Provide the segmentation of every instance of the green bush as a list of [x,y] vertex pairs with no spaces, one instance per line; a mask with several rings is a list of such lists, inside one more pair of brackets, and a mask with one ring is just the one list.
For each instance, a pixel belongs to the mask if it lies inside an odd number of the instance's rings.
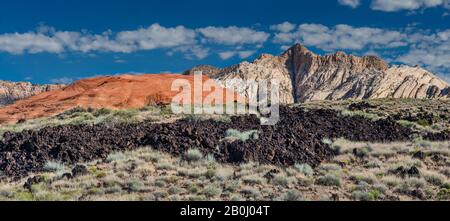
[[334,174],[327,174],[325,175],[320,177],[316,180],[316,184],[326,186],[341,186],[341,178]]
[[190,162],[195,162],[200,161],[203,157],[203,155],[201,151],[197,149],[191,149],[187,151],[185,155],[186,160]]
[[310,165],[306,164],[295,164],[295,166],[294,166],[297,171],[307,176],[310,176],[314,174],[314,171]]
[[65,165],[59,162],[51,161],[49,161],[44,165],[43,170],[49,172],[60,172],[65,171],[66,168]]
[[231,139],[235,139],[240,140],[244,142],[250,139],[259,139],[259,135],[257,130],[253,130],[242,132],[238,131],[240,130],[232,129],[228,129],[225,134],[226,138]]

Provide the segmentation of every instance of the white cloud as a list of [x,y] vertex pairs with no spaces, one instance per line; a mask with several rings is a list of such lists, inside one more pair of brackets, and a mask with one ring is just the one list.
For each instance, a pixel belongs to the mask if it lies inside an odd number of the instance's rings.
[[274,42],[283,44],[302,43],[308,46],[313,46],[326,51],[331,51],[339,49],[360,50],[367,48],[378,48],[382,47],[387,48],[394,48],[407,45],[405,35],[398,31],[394,31],[377,28],[363,27],[355,27],[343,24],[332,27],[328,27],[320,24],[301,24],[295,32],[285,33],[278,33],[275,35]]
[[221,52],[220,51],[219,56],[222,60],[226,60],[231,58],[235,56],[236,54],[236,52],[234,51],[224,51],[226,52]]
[[296,25],[286,21],[287,22],[280,23],[282,24],[273,25],[269,28],[272,30],[277,31],[284,33],[290,32],[294,30],[296,27]]
[[231,58],[235,56],[237,56],[242,59],[248,58],[256,53],[256,51],[252,50],[247,50],[243,51],[226,51],[218,53],[220,58],[223,60],[226,60]]
[[338,3],[342,5],[348,6],[353,8],[357,8],[360,4],[360,0],[338,0]]
[[167,28],[163,27],[158,24],[154,24],[147,28],[143,28],[133,31],[127,31],[119,32],[117,35],[116,41],[124,45],[130,45],[136,48],[143,50],[150,50],[160,48],[167,48],[179,46],[184,45],[191,45],[196,44],[196,34],[194,30],[188,29],[183,26],[179,26],[174,28]]
[[239,57],[242,59],[244,59],[249,57],[255,54],[257,52],[252,50],[248,50],[246,51],[242,51],[238,52]]
[[414,34],[413,41],[410,50],[406,53],[398,57],[396,61],[404,63],[411,65],[419,65],[426,68],[436,72],[448,72],[445,74],[450,74],[450,29],[432,34],[426,34],[418,33]]
[[373,0],[371,4],[371,9],[376,10],[388,12],[393,12],[403,10],[416,10],[426,8],[438,7],[439,6],[448,8],[450,6],[450,2],[447,0]]
[[[255,49],[261,47],[263,43],[267,41],[270,36],[268,33],[244,27],[237,27],[233,26],[227,27],[209,27],[197,29],[190,29],[184,26],[170,27],[164,27],[158,24],[154,24],[146,28],[140,28],[136,30],[121,31],[116,33],[108,30],[100,34],[93,34],[86,31],[79,32],[71,31],[57,31],[53,27],[45,26],[39,26],[36,32],[0,34],[0,52],[5,52],[13,54],[34,53],[32,54],[45,52],[60,54],[66,52],[77,52],[89,54],[99,52],[128,53],[144,50],[167,49],[167,54],[171,55],[177,52],[184,53],[185,57],[189,59],[203,59],[210,55],[210,44],[228,47],[230,51],[235,51],[235,55],[245,58],[254,53],[251,49]],[[288,30],[286,24],[283,30]],[[244,48],[251,48],[245,52]]]
[[60,42],[55,39],[51,37],[46,36],[42,34],[34,33],[25,33],[23,34],[15,33],[13,34],[8,34],[0,35],[0,51],[7,52],[13,54],[22,54],[26,52],[34,54],[39,53],[45,52],[54,53],[61,53],[64,49],[64,45]]
[[184,53],[186,59],[203,59],[210,55],[210,50],[211,49],[202,47],[202,46],[195,45],[193,46],[184,46],[178,47],[168,52],[169,55],[173,55],[176,52],[180,52]]
[[231,26],[229,27],[209,27],[198,29],[199,32],[205,37],[207,41],[219,44],[230,45],[256,44],[261,44],[267,41],[271,34],[261,31],[257,31],[253,29],[242,27]]

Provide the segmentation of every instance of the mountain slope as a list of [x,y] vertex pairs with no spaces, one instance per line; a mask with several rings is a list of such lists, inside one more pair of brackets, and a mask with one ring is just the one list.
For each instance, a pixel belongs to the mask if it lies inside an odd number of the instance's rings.
[[64,85],[35,85],[31,83],[27,82],[18,82],[0,81],[0,106],[3,106],[11,104],[16,101],[22,99],[30,97],[36,95],[40,93],[58,89],[64,87]]
[[231,83],[225,87],[237,87],[236,91],[245,94],[249,88],[239,83],[236,79],[253,80],[257,81],[278,79],[280,83],[280,102],[285,103],[291,103],[318,100],[370,99],[383,98],[446,98],[450,87],[447,83],[429,72],[419,67],[399,66],[391,66],[376,56],[369,56],[359,57],[339,52],[331,55],[321,56],[313,53],[298,43],[279,56],[263,55],[252,63],[245,62],[223,69],[215,69],[210,66],[200,66],[192,69],[198,71],[206,67],[208,75],[222,83],[231,79]]
[[[142,75],[127,75],[99,77],[80,80],[68,86],[61,89],[42,93],[32,97],[18,101],[13,104],[0,109],[0,123],[7,123],[56,115],[65,111],[78,107],[99,109],[103,108],[114,109],[120,109],[141,108],[153,104],[170,104],[174,96],[180,94],[180,91],[171,91],[172,83],[176,80],[186,80],[193,88],[195,84],[201,84],[201,81],[195,82],[193,76],[186,76],[174,74],[144,74]],[[236,94],[231,92],[235,97],[225,97],[227,92],[217,84],[215,92],[219,92],[223,90],[221,94],[225,98],[224,102],[233,102],[240,99]],[[205,91],[200,92],[203,99],[214,94],[210,91]],[[197,102],[194,98],[194,93],[193,89],[190,94],[192,103]],[[203,82],[209,79],[205,76]]]

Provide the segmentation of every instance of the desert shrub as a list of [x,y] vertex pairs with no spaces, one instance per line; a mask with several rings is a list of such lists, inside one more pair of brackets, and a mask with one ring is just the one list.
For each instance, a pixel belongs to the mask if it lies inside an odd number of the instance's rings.
[[327,138],[323,138],[322,141],[323,144],[332,145],[333,143],[333,141],[331,139]]
[[228,129],[225,135],[227,139],[235,139],[240,140],[244,142],[250,139],[259,139],[259,135],[257,130],[253,130],[241,132],[239,130],[233,129]]
[[122,192],[122,188],[118,185],[115,185],[110,187],[104,188],[104,190],[105,194],[109,194],[120,193]]
[[206,197],[211,198],[218,196],[222,193],[222,189],[221,189],[218,187],[214,185],[210,185],[208,186],[204,189],[203,193]]
[[130,191],[135,192],[139,192],[145,189],[145,184],[140,181],[135,180],[133,181],[132,181],[127,184]]
[[339,173],[342,169],[340,165],[334,164],[322,164],[317,168],[322,172],[334,172]]
[[427,182],[436,186],[440,186],[445,182],[446,178],[445,176],[435,172],[429,171],[425,171],[427,172],[423,172],[422,176]]
[[241,192],[241,194],[247,197],[256,199],[260,197],[261,195],[260,191],[258,189],[251,187],[243,187],[240,192]]
[[397,123],[404,127],[412,128],[416,126],[416,123],[410,121],[404,120],[400,120],[398,121],[397,122]]
[[442,189],[437,193],[436,198],[439,200],[450,200],[450,189]]
[[290,183],[289,177],[288,179],[285,175],[279,174],[281,175],[276,175],[272,181],[273,183],[274,184],[278,186],[287,187]]
[[216,174],[215,175],[217,179],[223,181],[227,180],[233,175],[234,171],[234,170],[227,168],[220,168],[216,170]]
[[160,108],[160,114],[164,116],[168,115],[172,115],[173,113],[170,105],[164,105],[166,106],[162,106],[158,107]]
[[112,162],[116,162],[123,161],[127,158],[125,154],[121,153],[111,153],[113,154],[109,154],[106,159],[106,162],[110,163]]
[[343,116],[352,117],[358,116],[369,119],[375,121],[380,119],[380,116],[376,115],[377,114],[368,113],[364,111],[355,111],[343,110],[341,113]]
[[185,154],[185,159],[190,162],[196,162],[202,159],[203,157],[203,155],[201,151],[197,149],[192,149],[188,150]]
[[297,177],[297,184],[300,186],[308,187],[314,184],[314,179],[311,177]]
[[388,190],[388,189],[389,188],[384,185],[380,183],[379,184],[375,184],[373,187],[373,189],[383,194]]
[[156,169],[161,170],[173,170],[177,168],[171,163],[167,162],[161,162],[156,164]]
[[159,201],[164,199],[168,197],[169,196],[168,192],[160,191],[156,191],[158,192],[154,192],[153,194],[156,199],[156,201]]
[[423,179],[419,178],[414,177],[406,179],[405,178],[405,183],[409,186],[413,188],[423,188],[426,186],[426,182]]
[[176,186],[173,186],[169,188],[168,191],[169,194],[172,195],[180,194],[180,193],[184,190]]
[[302,201],[303,199],[300,192],[296,190],[290,190],[284,194],[282,200],[285,201]]
[[102,108],[97,110],[92,114],[96,117],[98,117],[108,115],[112,113],[112,111],[111,110],[104,108]]
[[76,107],[71,109],[70,109],[62,113],[57,115],[56,117],[59,119],[65,119],[73,117],[74,114],[85,113],[89,111],[81,107]]
[[431,125],[428,120],[424,119],[419,119],[417,122],[418,125],[425,127],[431,126]]
[[230,197],[230,201],[235,202],[244,201],[244,199],[239,195],[233,195]]
[[225,185],[224,190],[227,191],[232,192],[236,192],[241,186],[241,181],[237,180],[232,180],[228,182]]
[[257,175],[248,175],[250,176],[246,176],[242,178],[243,183],[249,185],[255,185],[262,184],[264,183],[264,179],[261,177]]
[[381,195],[377,190],[367,191],[362,191],[358,190],[353,192],[352,193],[352,197],[354,200],[361,201],[375,201],[375,200],[379,199],[380,195]]
[[321,176],[316,180],[316,184],[326,186],[341,186],[341,181],[340,177],[334,174],[327,174],[323,176]]
[[57,173],[64,172],[66,169],[65,165],[59,162],[51,161],[49,161],[44,165],[43,170],[49,172],[55,172]]
[[446,167],[448,168],[443,168],[441,171],[441,173],[448,177],[450,177],[450,168]]
[[413,191],[421,189],[425,187],[426,185],[426,181],[422,179],[414,177],[410,178],[408,178],[404,180],[401,184],[397,186],[395,190],[400,193],[406,194],[408,195],[412,194]]
[[363,181],[370,184],[374,184],[375,183],[377,179],[376,178],[373,174],[359,173],[355,173],[350,176],[350,179],[356,181]]
[[179,176],[191,178],[199,178],[208,173],[203,170],[198,168],[187,169],[185,168],[179,168],[177,172]]
[[137,116],[139,113],[139,111],[134,109],[130,109],[132,110],[121,110],[113,111],[109,114],[103,116],[105,117],[100,117],[97,123],[108,123],[112,124],[121,123],[132,123],[137,121]]

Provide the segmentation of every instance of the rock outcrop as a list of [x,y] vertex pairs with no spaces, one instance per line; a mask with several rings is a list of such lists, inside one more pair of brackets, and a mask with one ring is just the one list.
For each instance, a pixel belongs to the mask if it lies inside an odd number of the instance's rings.
[[[369,56],[359,57],[340,52],[331,55],[321,56],[313,53],[298,43],[279,56],[263,55],[252,63],[244,62],[227,68],[219,69],[208,66],[205,73],[219,82],[227,82],[226,87],[232,88],[237,87],[236,91],[246,95],[249,86],[240,84],[237,79],[261,81],[277,79],[280,83],[280,103],[298,103],[316,100],[375,99],[380,98],[411,98],[424,99],[447,98],[450,89],[450,85],[431,73],[419,67],[399,66],[390,66],[381,59],[375,56]],[[203,71],[203,66],[192,69],[196,71]]]
[[3,106],[11,104],[18,100],[23,99],[45,92],[60,89],[66,85],[49,85],[51,84],[43,85],[37,85],[27,82],[18,82],[0,81],[0,106]]

